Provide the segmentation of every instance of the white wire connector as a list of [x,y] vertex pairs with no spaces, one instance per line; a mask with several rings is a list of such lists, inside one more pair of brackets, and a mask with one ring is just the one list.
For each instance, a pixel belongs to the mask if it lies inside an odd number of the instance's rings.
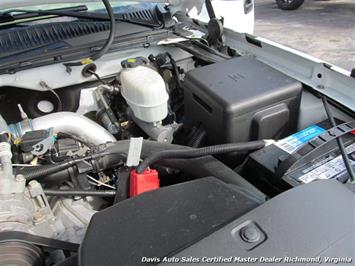
[[107,187],[112,189],[116,189],[115,187],[104,183],[99,181],[100,180],[98,180],[87,174],[86,176],[91,180],[97,184],[95,185]]
[[22,104],[17,104],[18,107],[20,112],[20,115],[23,120],[28,119],[28,116],[25,111],[24,111],[22,106],[20,105]]

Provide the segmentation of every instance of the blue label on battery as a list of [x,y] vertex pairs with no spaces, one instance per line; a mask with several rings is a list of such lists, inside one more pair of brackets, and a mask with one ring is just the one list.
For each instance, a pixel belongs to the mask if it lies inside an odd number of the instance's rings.
[[322,134],[322,133],[326,130],[316,125],[314,125],[305,129],[290,136],[275,143],[275,145],[287,152],[291,154],[307,143],[314,138]]

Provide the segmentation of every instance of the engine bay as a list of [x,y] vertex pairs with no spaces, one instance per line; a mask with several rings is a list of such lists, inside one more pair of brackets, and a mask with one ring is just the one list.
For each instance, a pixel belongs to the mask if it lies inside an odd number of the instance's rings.
[[[250,56],[239,55],[229,47],[227,52],[218,52],[195,40],[192,48],[187,45],[171,47],[159,46],[159,52],[123,58],[114,75],[103,78],[97,73],[98,65],[91,63],[82,68],[82,74],[96,79],[85,83],[54,89],[39,77],[35,77],[43,90],[37,91],[16,87],[3,87],[0,91],[0,233],[16,232],[8,238],[28,241],[0,242],[0,249],[5,253],[13,248],[20,252],[11,259],[15,261],[26,257],[27,265],[50,265],[71,259],[81,245],[79,265],[98,265],[90,254],[103,258],[113,250],[94,246],[95,239],[102,234],[102,246],[112,234],[132,245],[142,237],[134,232],[141,222],[145,224],[144,232],[158,230],[162,224],[156,221],[158,216],[168,215],[162,211],[176,204],[173,217],[189,217],[189,222],[177,220],[175,224],[168,223],[165,233],[171,237],[182,232],[177,229],[185,228],[191,233],[181,235],[174,247],[161,240],[155,253],[136,252],[160,259],[146,262],[154,265],[161,262],[160,257],[177,252],[228,223],[285,192],[318,180],[331,179],[345,184],[353,182],[351,169],[355,166],[355,143],[353,113],[321,95],[299,81]],[[138,265],[129,254],[121,251],[123,255],[115,260],[109,260],[99,265]],[[204,56],[196,52],[203,45]],[[119,234],[115,230],[116,226],[121,228]],[[149,207],[156,217],[150,216]],[[172,198],[182,200],[178,204]],[[0,260],[6,260],[0,252]],[[148,246],[149,241],[140,239]],[[262,243],[266,238],[255,241]],[[211,224],[216,226],[211,232]]]

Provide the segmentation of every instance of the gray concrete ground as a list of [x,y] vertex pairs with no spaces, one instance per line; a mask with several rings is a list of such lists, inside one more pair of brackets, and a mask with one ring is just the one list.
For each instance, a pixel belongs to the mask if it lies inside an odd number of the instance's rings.
[[274,0],[255,0],[255,13],[256,19],[255,34],[296,49],[314,56],[326,61],[332,63],[348,70],[355,68],[355,0],[305,0],[305,3],[298,10],[290,11],[283,11],[278,9]]

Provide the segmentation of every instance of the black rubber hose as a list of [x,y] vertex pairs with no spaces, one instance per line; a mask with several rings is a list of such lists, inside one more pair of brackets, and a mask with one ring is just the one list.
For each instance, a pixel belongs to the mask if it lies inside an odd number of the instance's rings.
[[90,156],[82,157],[78,159],[75,159],[69,160],[59,164],[42,166],[34,167],[27,167],[24,169],[20,170],[17,174],[22,174],[25,178],[26,180],[30,180],[49,175],[57,173],[63,170],[65,170],[77,165],[78,163],[89,160],[94,160],[103,156],[105,156],[105,153],[98,153],[100,154],[95,154]]
[[173,158],[180,159],[192,158],[201,157],[209,155],[223,154],[233,152],[243,152],[257,150],[265,147],[265,141],[259,140],[260,141],[255,141],[240,143],[234,143],[218,145],[200,148],[196,149],[178,150],[164,150],[153,154],[147,157],[136,169],[137,173],[141,173],[147,168],[151,165],[160,160],[165,159],[169,159]]
[[181,83],[181,81],[179,77],[180,76],[179,74],[179,70],[177,64],[175,60],[169,52],[166,52],[166,54],[170,60],[170,62],[173,68],[176,80],[177,86],[180,90],[183,87]]
[[196,130],[188,143],[188,146],[195,148],[200,148],[205,139],[207,135],[206,131],[201,127],[198,127]]
[[[344,162],[344,164],[346,168],[348,173],[352,183],[353,182],[355,181],[355,175],[350,161],[346,152],[346,150],[343,142],[340,136],[336,140]],[[336,127],[337,125],[333,116],[328,102],[326,96],[322,96],[322,99],[325,110],[328,117],[328,119],[332,127]]]
[[[265,201],[266,195],[259,190],[245,179],[213,156],[208,155],[203,157],[188,159],[170,159],[162,160],[158,163],[161,166],[179,170],[188,175],[195,178],[201,178],[209,176],[213,176],[228,184],[233,184],[247,191],[252,195],[260,199],[260,201]],[[108,169],[122,163],[122,159],[126,157],[130,141],[128,140],[113,143],[105,149],[105,152],[111,155],[106,155],[100,159],[100,163],[104,169]],[[141,158],[145,158],[155,153],[166,150],[180,150],[193,149],[185,146],[163,143],[159,143],[155,141],[145,140],[144,139],[141,154]]]
[[[18,175],[23,175],[27,181],[33,180],[34,179],[38,180],[42,178],[45,178],[46,184],[52,184],[54,185],[59,183],[57,182],[63,182],[70,179],[72,173],[76,173],[77,171],[77,166],[71,166],[62,170],[59,170],[58,172],[50,173],[46,171],[40,173],[45,173],[45,175],[38,176],[39,171],[37,170],[41,169],[46,170],[44,169],[48,169],[53,165],[40,165],[42,166],[24,167],[19,167],[15,168],[15,174]],[[89,172],[89,167],[88,170]]]
[[102,57],[110,48],[113,42],[115,35],[116,29],[116,25],[115,16],[112,8],[110,4],[109,0],[102,0],[107,12],[110,19],[110,31],[109,36],[104,45],[98,52],[91,57],[92,60],[94,61]]
[[[238,174],[221,162],[212,156],[208,155],[202,157],[190,159],[165,159],[160,161],[159,165],[170,168],[179,170],[195,178],[200,178],[209,176],[213,176],[229,184],[233,184],[250,193],[253,197],[257,197],[261,201],[265,200],[266,196],[254,186]],[[121,164],[127,156],[130,142],[129,140],[124,140],[109,144],[104,150],[103,153],[96,156],[92,156],[92,159],[97,158],[97,163],[100,165],[101,169],[109,169]],[[152,154],[167,150],[181,150],[186,151],[186,149],[193,150],[189,147],[164,143],[159,143],[155,141],[144,140],[141,153],[141,157],[144,158],[148,157]],[[39,168],[33,169],[30,167],[25,169],[25,172],[20,172],[27,178],[32,179],[49,175],[49,173],[59,173],[61,168],[56,166],[41,166],[43,170]]]
[[129,196],[130,175],[130,168],[121,168],[118,173],[119,178],[118,179],[116,183],[116,188],[117,188],[116,193],[115,200],[114,198],[114,203],[117,203],[122,201],[128,198]]
[[45,189],[44,192],[47,196],[65,196],[69,197],[74,196],[81,196],[85,197],[88,196],[107,197],[115,197],[116,193],[116,191],[114,190],[59,190]]
[[63,163],[54,165],[43,166],[27,167],[22,170],[18,171],[17,174],[22,174],[25,178],[26,180],[30,180],[49,175],[56,173],[69,168],[73,166],[75,162],[71,161],[68,161]]

